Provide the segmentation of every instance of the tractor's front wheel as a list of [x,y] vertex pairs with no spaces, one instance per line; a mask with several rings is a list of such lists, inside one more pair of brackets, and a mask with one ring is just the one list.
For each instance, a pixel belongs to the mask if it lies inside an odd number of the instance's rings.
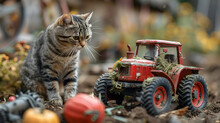
[[206,83],[203,77],[199,75],[195,74],[196,75],[189,75],[183,78],[183,80],[179,83],[177,93],[179,95],[178,100],[179,98],[179,107],[184,107],[189,106],[189,110],[201,109],[205,107],[207,102],[208,96],[208,91]]
[[172,89],[171,85],[167,79],[162,77],[154,77],[152,81],[143,88],[143,94],[141,99],[141,103],[142,107],[144,107],[148,113],[149,114],[153,115],[157,115],[166,111],[167,111],[170,106],[172,97]]
[[120,95],[115,92],[111,92],[110,90],[112,87],[112,81],[109,76],[109,73],[106,73],[99,77],[94,87],[94,95],[99,98],[101,98],[101,100],[105,105],[109,105],[107,103],[108,100],[116,100],[116,104],[120,105],[120,103],[121,105],[124,98],[124,96],[122,95]]

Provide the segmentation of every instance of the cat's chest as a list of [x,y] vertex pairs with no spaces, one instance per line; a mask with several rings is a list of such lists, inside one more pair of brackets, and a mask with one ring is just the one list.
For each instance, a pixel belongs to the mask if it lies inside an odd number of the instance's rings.
[[69,59],[59,59],[61,60],[54,61],[52,65],[52,67],[58,71],[58,72],[62,72],[66,70],[64,69],[67,69],[69,67],[74,66],[74,61]]
[[[47,64],[47,65],[49,64],[51,68],[55,70],[59,77],[66,73],[69,70],[75,67],[76,67],[76,65],[78,62],[78,56],[79,56],[78,54],[68,57],[64,57],[48,54],[44,53],[46,54],[43,54],[42,58],[42,62],[43,64]],[[46,60],[43,60],[44,59]]]
[[67,72],[65,71],[69,71],[68,70],[73,68],[77,65],[76,64],[75,60],[69,59],[60,59],[55,61],[54,61],[52,65],[51,63],[52,68],[56,70],[59,76],[61,76]]

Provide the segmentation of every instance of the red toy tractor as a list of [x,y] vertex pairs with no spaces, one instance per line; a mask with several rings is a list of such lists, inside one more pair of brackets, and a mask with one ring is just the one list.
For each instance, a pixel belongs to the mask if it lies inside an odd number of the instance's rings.
[[94,88],[94,92],[95,96],[100,97],[104,104],[107,105],[107,100],[116,100],[116,104],[121,104],[125,96],[132,96],[136,98],[146,110],[148,114],[155,115],[159,114],[168,110],[170,106],[171,102],[172,96],[178,95],[179,107],[189,106],[189,110],[201,109],[205,107],[207,102],[208,96],[208,91],[207,87],[206,82],[203,77],[198,74],[201,68],[191,67],[187,66],[183,66],[183,57],[181,48],[181,44],[179,42],[175,42],[160,40],[136,40],[136,48],[134,54],[131,50],[130,46],[128,45],[127,57],[121,59],[114,64],[113,68],[111,68],[109,73],[105,73],[98,79]]

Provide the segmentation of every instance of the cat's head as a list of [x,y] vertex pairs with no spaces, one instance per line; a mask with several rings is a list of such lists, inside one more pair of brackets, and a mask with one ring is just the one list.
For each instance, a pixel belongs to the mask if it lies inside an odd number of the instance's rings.
[[89,20],[91,19],[93,12],[89,13],[78,15],[65,14],[58,18],[54,24],[52,26],[55,37],[59,43],[65,46],[72,46],[78,49],[80,49],[84,47],[91,39],[92,35],[91,24],[89,24]]

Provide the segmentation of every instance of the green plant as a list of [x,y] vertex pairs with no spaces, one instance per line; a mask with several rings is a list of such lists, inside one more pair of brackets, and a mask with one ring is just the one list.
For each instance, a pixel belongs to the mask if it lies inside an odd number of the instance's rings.
[[15,45],[15,51],[12,57],[7,56],[9,55],[4,54],[0,54],[0,100],[3,100],[5,97],[6,99],[11,95],[15,95],[17,89],[18,90],[20,87],[21,82],[20,79],[20,68],[22,65],[23,61],[27,55],[27,50],[29,49],[29,45],[25,44],[24,42],[20,42]]

